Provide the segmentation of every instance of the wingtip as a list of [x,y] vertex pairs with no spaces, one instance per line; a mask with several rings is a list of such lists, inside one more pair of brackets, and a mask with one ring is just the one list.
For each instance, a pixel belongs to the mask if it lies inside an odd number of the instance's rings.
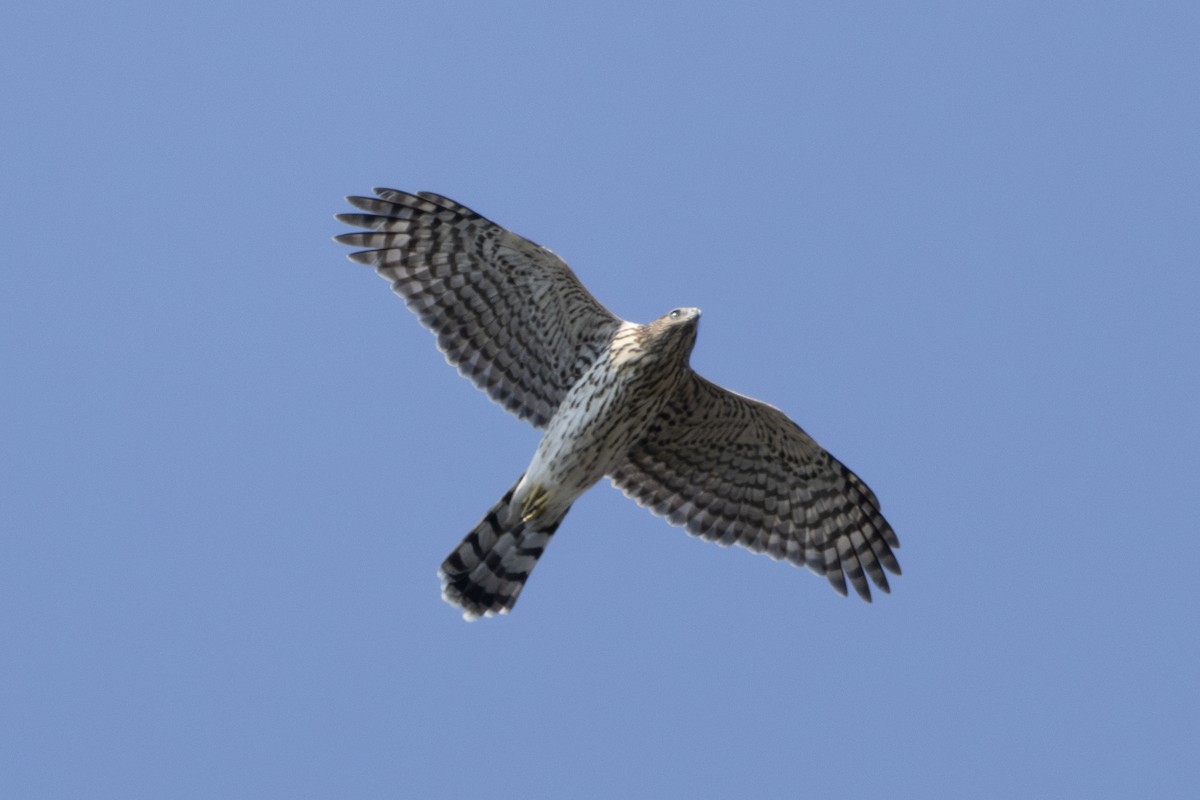
[[372,250],[354,252],[347,254],[347,258],[353,262],[373,267],[376,263],[376,254],[380,251]]

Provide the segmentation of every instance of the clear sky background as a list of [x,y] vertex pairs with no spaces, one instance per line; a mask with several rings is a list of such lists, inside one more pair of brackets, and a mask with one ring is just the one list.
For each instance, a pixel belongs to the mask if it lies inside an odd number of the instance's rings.
[[[1192,797],[1200,784],[1200,591],[1196,505],[1200,484],[1200,9],[1195,3],[704,3],[25,3],[8,8],[0,34],[0,221],[5,249],[0,320],[0,795],[13,798]],[[526,466],[538,436],[446,367],[430,336],[369,269],[347,262],[332,215],[376,184],[444,193],[558,252],[615,313],[643,322],[681,304],[705,311],[693,365],[710,379],[780,406],[874,487],[901,539],[904,574],[873,606],[838,596],[809,572],[692,539],[601,484],[577,503],[510,617],[467,624],[440,600],[436,566]]]

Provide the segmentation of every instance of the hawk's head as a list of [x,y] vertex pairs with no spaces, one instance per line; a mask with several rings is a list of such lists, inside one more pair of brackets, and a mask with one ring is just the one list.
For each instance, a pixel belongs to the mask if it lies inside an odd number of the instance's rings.
[[701,311],[697,308],[677,308],[642,327],[642,343],[644,348],[656,352],[661,359],[686,363],[695,343]]

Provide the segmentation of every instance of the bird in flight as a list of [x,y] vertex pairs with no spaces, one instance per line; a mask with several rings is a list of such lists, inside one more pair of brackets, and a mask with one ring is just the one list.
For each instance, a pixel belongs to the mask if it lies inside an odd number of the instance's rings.
[[440,566],[443,599],[461,609],[466,620],[510,612],[533,569],[575,499],[603,477],[636,502],[699,537],[725,546],[733,544],[824,574],[837,592],[847,595],[847,579],[862,599],[871,601],[871,582],[888,593],[886,572],[901,574],[893,551],[900,544],[869,487],[777,408],[718,386],[695,373],[688,364],[701,316],[698,308],[677,308],[644,325],[621,320],[595,299],[559,256],[443,196],[376,188],[375,197],[351,196],[347,201],[362,213],[337,214],[338,221],[366,230],[336,236],[337,242],[365,249],[349,254],[351,260],[372,266],[436,336],[445,359],[501,406],[545,432],[526,470]]

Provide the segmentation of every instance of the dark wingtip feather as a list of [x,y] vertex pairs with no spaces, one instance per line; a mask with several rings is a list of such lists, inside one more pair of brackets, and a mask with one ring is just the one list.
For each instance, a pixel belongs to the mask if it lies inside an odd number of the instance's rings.
[[364,251],[360,251],[347,254],[347,258],[357,263],[369,266],[373,266],[377,264],[378,260],[378,254],[382,251],[376,250],[368,250]]
[[352,206],[359,209],[370,212],[385,211],[395,206],[389,206],[386,201],[376,197],[368,197],[355,195],[346,197],[347,202]]

